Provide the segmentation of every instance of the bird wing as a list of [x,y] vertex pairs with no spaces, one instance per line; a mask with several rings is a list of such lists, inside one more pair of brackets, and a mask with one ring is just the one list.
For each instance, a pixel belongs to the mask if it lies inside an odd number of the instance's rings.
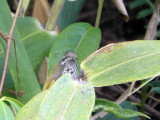
[[59,62],[58,64],[53,67],[49,75],[48,76],[43,88],[43,91],[51,87],[52,85],[52,83],[53,85],[55,81],[62,75],[63,67]]

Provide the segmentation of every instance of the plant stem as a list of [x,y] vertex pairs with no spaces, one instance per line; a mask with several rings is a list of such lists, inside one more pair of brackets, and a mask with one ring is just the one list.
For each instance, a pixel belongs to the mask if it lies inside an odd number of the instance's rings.
[[13,33],[16,23],[20,9],[21,5],[23,0],[20,0],[19,5],[18,3],[18,8],[17,8],[15,17],[11,28],[10,31],[9,35],[7,37],[7,50],[5,59],[5,63],[3,72],[0,86],[0,97],[2,92],[4,82],[7,69],[8,61],[10,50],[11,44],[13,37]]
[[50,16],[47,22],[45,29],[50,31],[54,30],[59,16],[63,7],[65,0],[55,0],[51,10]]
[[155,3],[155,10],[153,5],[153,7],[154,11],[150,21],[149,22],[149,26],[148,24],[147,30],[145,35],[144,40],[152,40],[156,39],[157,35],[157,27],[160,21],[159,12],[160,7],[159,3],[160,5],[160,0],[156,0]]
[[103,4],[104,0],[99,0],[99,3],[97,15],[95,25],[95,27],[99,27],[100,20],[102,11]]
[[[147,93],[149,86],[147,85],[142,88],[141,101],[141,110],[144,114],[144,106],[146,101],[148,97]],[[146,118],[144,117],[141,119],[146,120]]]

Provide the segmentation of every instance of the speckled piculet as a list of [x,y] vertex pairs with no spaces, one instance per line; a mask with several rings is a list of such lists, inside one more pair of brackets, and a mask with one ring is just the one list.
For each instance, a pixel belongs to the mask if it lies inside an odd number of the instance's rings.
[[61,76],[66,73],[70,73],[73,79],[77,79],[78,68],[77,61],[77,56],[75,52],[73,51],[68,51],[64,56],[61,61],[56,64],[51,71],[44,85],[43,90],[45,90],[51,87],[57,79]]

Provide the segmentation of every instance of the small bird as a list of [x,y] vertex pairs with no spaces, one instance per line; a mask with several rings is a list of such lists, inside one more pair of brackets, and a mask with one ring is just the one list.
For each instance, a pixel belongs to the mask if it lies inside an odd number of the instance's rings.
[[77,57],[76,53],[73,51],[68,51],[64,56],[61,61],[56,64],[52,69],[44,85],[43,90],[43,91],[51,87],[58,78],[64,74],[67,73],[71,74],[72,78],[77,79],[78,70]]

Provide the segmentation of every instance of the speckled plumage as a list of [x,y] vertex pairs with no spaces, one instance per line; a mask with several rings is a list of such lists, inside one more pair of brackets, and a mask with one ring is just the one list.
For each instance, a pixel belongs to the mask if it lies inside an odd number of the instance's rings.
[[58,78],[64,74],[69,73],[70,73],[73,78],[73,79],[77,79],[77,75],[78,77],[77,73],[78,69],[77,60],[77,56],[75,52],[73,51],[70,51],[66,52],[66,53],[60,62],[55,65],[51,71],[47,79],[47,80],[44,85],[43,90],[45,90],[51,87]]

